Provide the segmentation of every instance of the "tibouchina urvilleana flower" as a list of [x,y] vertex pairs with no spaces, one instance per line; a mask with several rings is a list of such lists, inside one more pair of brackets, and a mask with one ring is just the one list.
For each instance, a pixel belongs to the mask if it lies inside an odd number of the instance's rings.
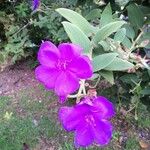
[[86,79],[91,77],[93,72],[92,71],[92,67],[91,62],[87,56],[81,54],[82,52],[82,48],[74,44],[70,43],[63,43],[58,46],[58,48],[52,43],[50,41],[46,41],[41,44],[38,54],[38,59],[41,65],[37,67],[35,71],[36,77],[36,78],[44,84],[47,89],[53,89],[60,98],[60,102],[62,102],[66,99],[67,95],[72,93],[76,91],[79,87],[79,80],[82,79]]
[[110,119],[115,113],[114,109],[113,104],[104,97],[100,96],[100,97],[89,99],[91,98],[84,98],[82,102],[78,103],[76,106],[72,107],[64,107],[60,108],[59,113],[59,118],[65,130],[70,131],[74,131],[75,133],[74,141],[75,147],[85,147],[90,145],[94,142],[102,146],[108,144],[112,136],[112,126],[108,119]]
[[39,8],[40,4],[40,0],[32,0],[32,10],[34,11]]

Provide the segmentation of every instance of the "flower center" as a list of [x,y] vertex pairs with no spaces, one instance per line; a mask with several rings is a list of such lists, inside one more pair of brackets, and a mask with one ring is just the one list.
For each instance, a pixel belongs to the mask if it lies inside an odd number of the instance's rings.
[[85,117],[85,121],[89,124],[95,127],[96,125],[95,120],[93,116],[94,115],[86,115]]
[[57,63],[57,68],[60,70],[66,70],[68,66],[69,61],[65,60],[63,60],[59,59]]

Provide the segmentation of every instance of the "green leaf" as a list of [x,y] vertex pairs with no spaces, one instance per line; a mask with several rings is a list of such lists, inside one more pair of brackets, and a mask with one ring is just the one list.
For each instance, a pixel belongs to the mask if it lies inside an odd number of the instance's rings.
[[127,37],[132,39],[132,41],[135,37],[135,32],[133,28],[130,24],[126,24],[122,26],[124,27],[123,28],[127,29],[126,30],[126,35]]
[[80,28],[85,34],[89,36],[92,32],[93,34],[93,32],[95,28],[82,16],[76,12],[69,9],[63,8],[59,8],[57,9],[56,10],[56,11],[69,21]]
[[130,69],[134,67],[134,65],[126,60],[124,60],[120,58],[118,58],[116,57],[111,64],[109,64],[105,69],[104,67],[105,70],[120,71]]
[[114,21],[116,22],[112,22],[104,26],[100,29],[98,31],[93,38],[93,42],[96,44],[97,44],[101,41],[105,39],[105,38],[109,36],[113,33],[116,32],[120,27],[121,29],[121,26],[126,22],[122,21]]
[[142,90],[141,89],[141,94],[146,95],[150,95],[150,87],[148,87],[146,88]]
[[147,33],[143,33],[143,34],[139,40],[138,39],[138,44],[140,47],[144,47],[148,49],[150,48],[150,32],[145,32]]
[[131,48],[132,43],[131,42],[128,37],[125,37],[123,41],[122,42],[123,46],[127,47],[128,49]]
[[102,41],[98,43],[103,47],[104,51],[109,51],[110,49],[111,48],[109,43],[105,41]]
[[124,28],[119,29],[115,34],[114,39],[114,40],[120,42],[121,43],[124,39],[126,35],[126,29]]
[[100,26],[103,27],[103,26],[108,24],[109,23],[113,21],[112,10],[110,4],[110,2],[105,8],[103,12],[102,13],[100,21]]
[[63,24],[65,30],[68,35],[70,39],[74,44],[78,44],[79,45],[84,49],[84,53],[87,53],[85,54],[89,53],[89,52],[91,48],[90,41],[86,35],[82,32],[80,28],[79,28],[75,25],[71,23],[65,21],[61,23]]
[[131,3],[133,4],[128,5],[127,8],[129,20],[131,24],[135,27],[140,28],[143,26],[144,22],[144,16],[142,12],[139,7],[135,4]]
[[113,72],[111,71],[102,70],[98,73],[102,76],[108,81],[112,84],[114,84],[114,79]]
[[92,20],[96,18],[100,18],[101,14],[101,9],[94,9],[90,11],[85,17],[85,19],[90,20]]
[[118,6],[119,5],[121,6],[119,7],[124,6],[131,0],[115,0],[115,2]]
[[150,15],[150,7],[147,7],[145,6],[140,5],[138,6],[140,10],[141,10],[143,14],[148,15]]
[[93,62],[94,72],[98,71],[105,68],[106,67],[113,62],[113,61],[117,56],[119,54],[115,53],[107,53],[105,54],[99,55],[93,58]]
[[141,40],[150,39],[150,32],[146,32],[142,35],[141,39],[143,39]]
[[131,84],[132,86],[133,82],[133,81],[137,83],[140,81],[136,74],[126,74],[120,77],[120,79],[121,81],[127,84]]

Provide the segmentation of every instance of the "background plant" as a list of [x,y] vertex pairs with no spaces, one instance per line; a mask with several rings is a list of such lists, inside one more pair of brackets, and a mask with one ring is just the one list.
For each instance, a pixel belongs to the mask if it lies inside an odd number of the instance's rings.
[[[75,12],[68,9],[61,8],[56,10],[58,12],[70,22],[64,21],[62,23],[64,28],[70,39],[73,43],[81,45],[84,49],[84,53],[90,57],[93,61],[94,71],[98,77],[97,81],[101,76],[107,80],[112,84],[114,84],[114,71],[126,71],[131,74],[122,77],[121,76],[123,83],[127,76],[131,76],[138,73],[141,68],[146,75],[147,73],[147,80],[145,77],[146,83],[146,88],[142,89],[141,85],[141,81],[135,82],[134,79],[129,79],[130,84],[132,85],[131,90],[127,90],[128,93],[131,93],[129,99],[131,99],[131,103],[129,111],[135,110],[135,119],[139,120],[138,119],[137,114],[137,108],[140,103],[139,99],[143,97],[147,97],[149,94],[149,57],[146,52],[149,51],[149,38],[148,33],[149,27],[148,22],[149,20],[148,13],[143,13],[142,10],[143,7],[141,7],[134,3],[127,3],[123,8],[122,12],[117,14],[112,12],[110,4],[107,5],[100,15],[100,10],[96,9],[96,11],[99,11],[99,18],[97,15],[95,22],[90,23],[83,17]],[[127,11],[129,17],[126,17],[123,13]],[[145,50],[145,52],[142,51]]]

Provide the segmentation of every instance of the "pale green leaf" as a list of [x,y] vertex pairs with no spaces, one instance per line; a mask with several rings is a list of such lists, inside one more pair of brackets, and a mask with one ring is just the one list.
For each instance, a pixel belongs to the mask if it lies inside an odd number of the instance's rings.
[[140,28],[143,26],[144,22],[144,16],[142,12],[139,7],[135,4],[131,3],[133,4],[128,5],[127,8],[129,20],[131,24],[135,27]]
[[111,64],[118,54],[116,53],[107,53],[105,54],[99,55],[93,58],[93,62],[94,72],[98,71],[106,67],[110,64]]
[[128,37],[125,37],[123,41],[122,42],[123,46],[128,47],[126,48],[130,49],[132,44]]
[[116,4],[121,6],[125,6],[130,0],[115,0],[115,2]]
[[150,87],[148,87],[146,88],[142,90],[141,89],[141,94],[146,95],[150,95]]
[[104,27],[102,26],[109,24],[107,23],[113,22],[113,18],[112,11],[110,4],[110,2],[105,8],[103,12],[102,13],[100,21],[100,27]]
[[111,71],[102,70],[98,73],[102,76],[108,81],[112,84],[114,84],[114,79],[113,72]]
[[134,65],[126,60],[124,60],[120,58],[118,58],[116,57],[112,62],[112,63],[108,65],[108,66],[104,68],[105,70],[120,71],[130,69],[134,67]]
[[101,41],[105,39],[105,38],[109,36],[113,33],[116,32],[120,27],[121,29],[121,26],[126,22],[122,21],[114,21],[116,22],[112,22],[104,26],[100,29],[98,31],[93,38],[93,42],[96,44],[97,44]]
[[94,9],[90,11],[85,17],[85,19],[90,20],[92,20],[96,18],[100,18],[101,14],[101,9]]
[[103,47],[104,51],[109,51],[110,49],[111,48],[109,43],[105,41],[102,41],[98,43]]
[[82,16],[76,12],[72,10],[64,8],[59,8],[57,9],[56,10],[56,11],[69,21],[80,28],[85,34],[89,36],[92,32],[93,34],[93,32],[95,28]]
[[126,35],[126,29],[124,28],[119,29],[115,34],[114,39],[114,40],[120,42],[121,43],[124,39]]
[[138,6],[140,10],[141,10],[143,14],[148,15],[150,15],[150,7],[147,7],[145,6],[140,5]]
[[75,25],[71,23],[65,21],[61,23],[63,24],[65,30],[68,35],[70,39],[74,44],[78,44],[79,45],[84,49],[84,53],[87,53],[85,54],[89,53],[89,52],[91,48],[90,41],[86,35],[82,32],[80,28],[79,28]]
[[135,37],[135,32],[133,28],[130,24],[126,24],[122,27],[126,29],[126,35],[127,37],[132,39],[132,41]]

